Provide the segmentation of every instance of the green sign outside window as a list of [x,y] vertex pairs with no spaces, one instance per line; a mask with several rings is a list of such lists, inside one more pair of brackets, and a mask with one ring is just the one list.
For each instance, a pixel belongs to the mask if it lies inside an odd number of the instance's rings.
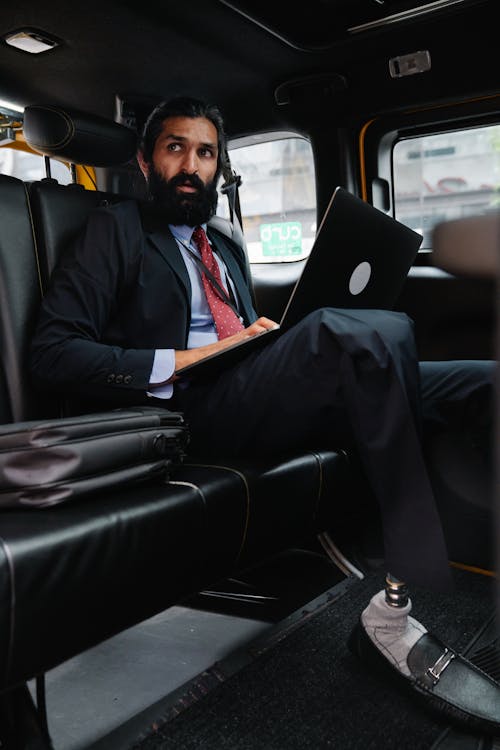
[[262,245],[263,256],[271,257],[300,255],[302,250],[302,227],[300,222],[284,222],[278,223],[260,224],[260,234]]

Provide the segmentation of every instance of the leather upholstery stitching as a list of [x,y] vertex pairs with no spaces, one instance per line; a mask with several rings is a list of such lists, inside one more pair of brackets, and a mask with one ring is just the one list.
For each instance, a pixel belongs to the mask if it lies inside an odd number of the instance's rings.
[[197,491],[200,495],[202,499],[205,506],[206,506],[206,501],[205,496],[201,488],[193,483],[185,481],[177,480],[168,480],[164,484],[173,485],[184,486],[189,487]]
[[245,488],[246,508],[245,524],[239,549],[233,564],[237,564],[242,554],[246,542],[250,516],[250,493],[247,480],[244,474],[232,467],[210,464],[182,464],[185,466],[190,466],[194,467],[218,469],[231,472],[239,476],[242,481]]
[[63,138],[63,139],[57,142],[42,143],[35,144],[41,148],[46,148],[55,149],[68,144],[75,134],[75,127],[72,118],[70,117],[62,110],[47,106],[43,107],[36,107],[36,109],[53,112],[63,118],[68,126],[68,133]]
[[323,487],[324,472],[323,471],[323,462],[321,457],[319,453],[312,451],[310,453],[316,460],[318,467],[319,472],[317,496],[315,506],[313,513],[313,519],[316,519],[319,510]]

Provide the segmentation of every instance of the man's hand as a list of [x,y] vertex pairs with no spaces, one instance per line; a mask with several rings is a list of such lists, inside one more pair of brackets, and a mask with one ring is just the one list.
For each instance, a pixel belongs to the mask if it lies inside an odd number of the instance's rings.
[[[242,331],[209,345],[187,350],[177,350],[175,353],[175,371],[192,364],[210,355],[223,350],[234,344],[254,336],[266,330],[277,328],[279,327],[277,323],[265,317],[260,317],[253,323]],[[174,373],[169,382],[174,381],[179,377]]]

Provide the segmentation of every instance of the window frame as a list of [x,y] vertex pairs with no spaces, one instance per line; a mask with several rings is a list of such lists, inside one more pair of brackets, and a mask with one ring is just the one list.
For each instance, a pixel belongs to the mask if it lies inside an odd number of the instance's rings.
[[[460,131],[489,126],[500,125],[500,95],[494,95],[461,102],[451,102],[447,104],[393,113],[368,120],[361,128],[359,134],[360,176],[361,193],[363,198],[393,217],[395,212],[394,181],[394,166],[393,153],[395,145],[405,139]],[[414,265],[424,265],[432,253],[432,247],[420,251]]]
[[[314,200],[314,222],[317,221],[318,202],[317,187],[317,181],[315,157],[313,147],[311,140],[307,135],[291,130],[279,130],[261,131],[228,139],[227,148],[230,162],[232,167],[232,160],[231,156],[233,151],[242,148],[280,141],[291,140],[290,139],[303,141],[308,144],[311,156],[311,165],[313,172]],[[277,256],[266,260],[259,259],[257,260],[249,260],[250,265],[254,268],[258,266],[282,266],[304,263],[308,256],[310,251],[296,258],[291,257],[289,258]],[[242,219],[243,220],[245,216],[244,205],[244,198],[242,201],[240,196],[240,204]],[[245,182],[245,175],[241,174],[242,181]]]

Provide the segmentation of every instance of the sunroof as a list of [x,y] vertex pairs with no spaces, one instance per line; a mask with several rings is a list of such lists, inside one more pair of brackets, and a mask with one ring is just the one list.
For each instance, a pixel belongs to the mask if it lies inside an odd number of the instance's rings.
[[298,12],[293,11],[288,0],[219,0],[224,4],[292,47],[306,51],[319,51],[328,49],[356,32],[375,30],[396,22],[407,22],[436,11],[449,10],[461,5],[473,4],[481,0],[308,0],[306,13],[298,5]]

